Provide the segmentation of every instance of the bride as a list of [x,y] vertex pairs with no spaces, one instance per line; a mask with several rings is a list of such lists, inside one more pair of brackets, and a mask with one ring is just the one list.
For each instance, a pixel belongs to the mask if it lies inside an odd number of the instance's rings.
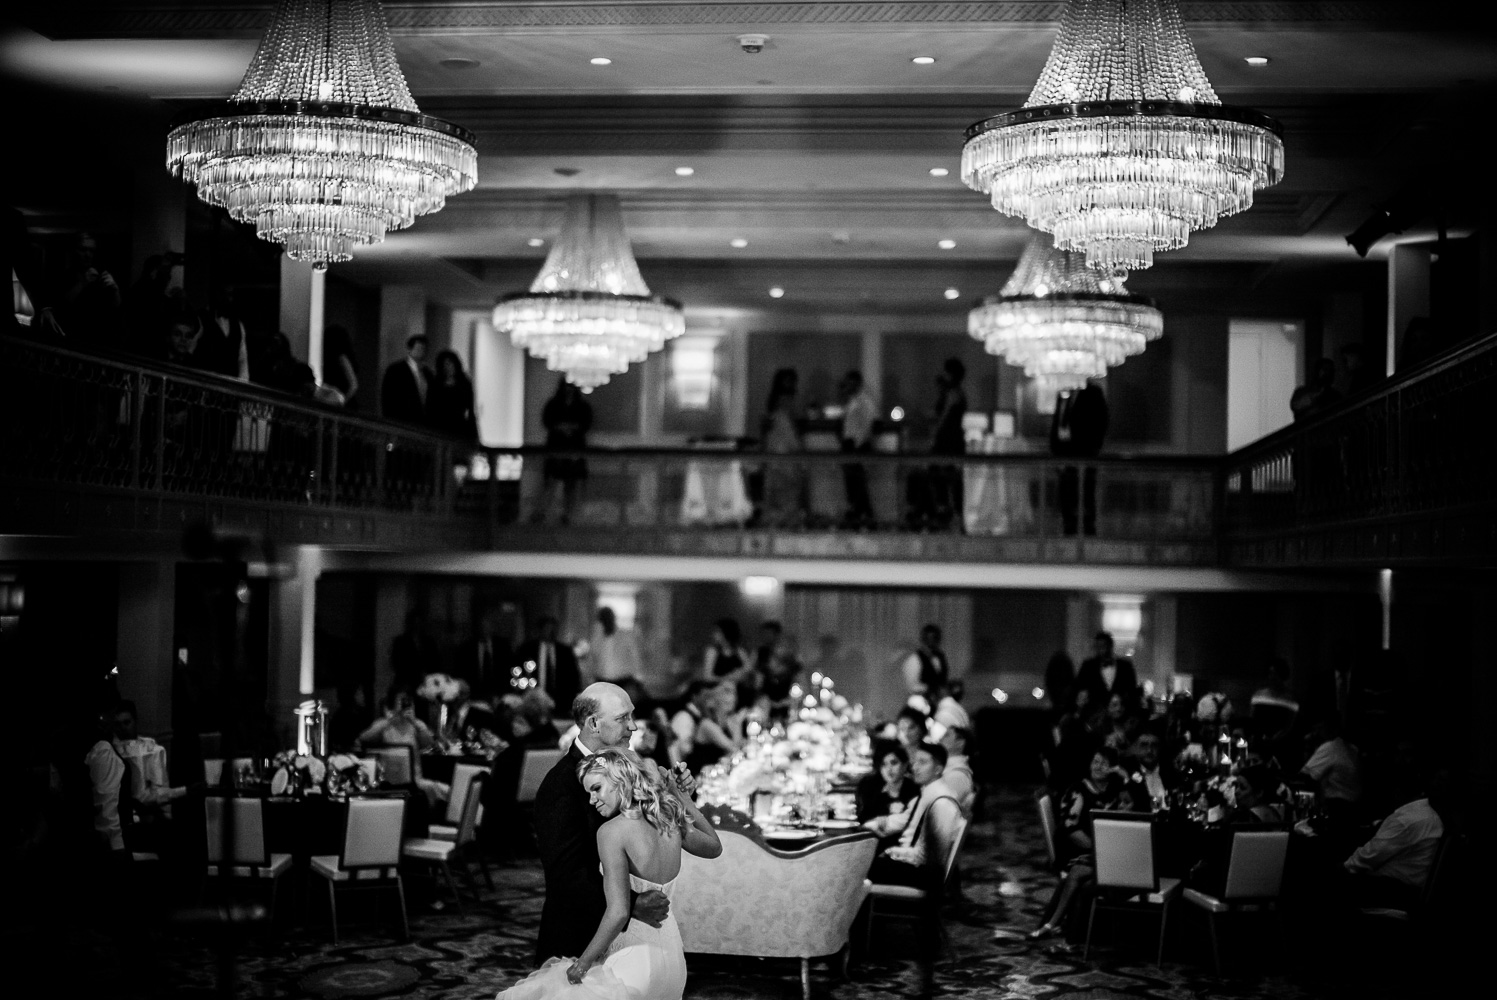
[[504,1000],[681,1000],[686,980],[684,950],[673,910],[657,929],[630,918],[631,894],[657,890],[670,897],[681,866],[682,849],[698,857],[717,858],[723,850],[715,830],[688,797],[681,794],[673,779],[643,766],[640,758],[629,750],[608,748],[581,761],[577,773],[593,807],[607,820],[596,833],[606,899],[606,913],[590,943],[576,959],[554,958],[498,997]]

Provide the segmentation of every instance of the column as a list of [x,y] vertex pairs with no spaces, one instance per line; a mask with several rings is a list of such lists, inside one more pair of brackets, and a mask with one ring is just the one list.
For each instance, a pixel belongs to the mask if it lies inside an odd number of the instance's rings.
[[481,443],[497,447],[518,447],[524,443],[525,351],[513,345],[508,336],[497,334],[486,316],[475,320],[472,350],[472,373],[475,397],[475,408]]
[[380,576],[375,587],[374,643],[375,666],[374,675],[374,689],[377,698],[382,697],[394,683],[394,669],[389,657],[394,639],[404,631],[405,617],[411,606],[409,589],[409,579],[404,576]]
[[1146,677],[1153,681],[1156,696],[1168,698],[1171,680],[1176,668],[1176,650],[1178,611],[1178,599],[1172,595],[1155,595],[1146,604],[1145,637],[1150,655],[1146,670],[1141,670],[1139,676],[1140,684]]
[[116,661],[120,693],[137,704],[139,731],[164,742],[171,736],[172,728],[173,657],[176,566],[171,560],[120,564]]
[[1402,346],[1402,339],[1409,322],[1415,318],[1430,316],[1430,250],[1428,246],[1415,244],[1398,244],[1390,248],[1388,259],[1388,299],[1384,373],[1390,376],[1395,373]]
[[883,383],[883,345],[882,332],[878,330],[866,330],[861,333],[860,356],[860,366],[865,386],[873,397],[876,406],[882,402],[880,396]]
[[322,549],[318,546],[298,546],[289,550],[290,562],[264,567],[271,580],[270,592],[271,608],[267,671],[267,700],[276,732],[283,737],[282,745],[288,745],[293,709],[315,691],[315,630],[316,584],[322,565]]
[[322,380],[323,329],[326,269],[316,269],[311,264],[295,261],[283,254],[280,265],[280,330],[288,336],[293,356],[304,360],[312,369],[318,381]]

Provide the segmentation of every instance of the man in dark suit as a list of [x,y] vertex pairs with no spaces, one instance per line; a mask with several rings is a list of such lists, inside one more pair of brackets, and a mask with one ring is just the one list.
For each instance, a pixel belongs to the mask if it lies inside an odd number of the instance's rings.
[[1129,659],[1114,657],[1114,641],[1110,632],[1102,631],[1096,634],[1094,647],[1095,655],[1083,661],[1078,671],[1075,683],[1076,687],[1088,689],[1091,695],[1090,705],[1104,707],[1112,694],[1121,694],[1130,712],[1137,707],[1138,695],[1138,684],[1134,666]]
[[510,640],[498,632],[497,622],[492,612],[481,616],[475,630],[473,637],[463,642],[456,651],[452,674],[468,682],[476,698],[488,700],[509,689],[510,671],[513,659]]
[[[549,771],[539,787],[534,804],[534,826],[546,883],[546,892],[537,944],[537,965],[552,957],[578,957],[592,940],[607,907],[595,835],[605,820],[589,802],[589,796],[577,776],[577,767],[587,756],[607,748],[628,748],[635,726],[632,701],[622,688],[604,681],[588,686],[571,705],[580,732],[565,756]],[[662,892],[652,891],[635,896],[630,916],[657,928],[669,912],[669,902]]]
[[531,690],[538,689],[549,695],[556,706],[570,705],[580,689],[580,673],[576,653],[570,644],[559,642],[557,638],[558,622],[553,616],[544,616],[535,623],[535,637],[521,644],[515,652],[514,660],[518,675],[512,669],[509,678],[509,690],[522,695]]
[[[1082,389],[1062,393],[1057,401],[1049,442],[1052,454],[1062,457],[1095,458],[1100,451],[1110,422],[1110,412],[1103,390],[1093,381],[1089,381]],[[1075,465],[1062,468],[1059,485],[1059,498],[1065,535],[1076,535],[1078,526],[1078,501],[1082,508],[1080,520],[1082,529],[1088,535],[1096,535],[1096,467],[1087,464],[1081,471]]]
[[383,416],[389,419],[423,426],[428,423],[426,402],[428,390],[433,380],[432,371],[423,364],[428,348],[428,339],[423,335],[413,335],[407,341],[408,358],[392,363],[384,373],[381,392],[381,409]]

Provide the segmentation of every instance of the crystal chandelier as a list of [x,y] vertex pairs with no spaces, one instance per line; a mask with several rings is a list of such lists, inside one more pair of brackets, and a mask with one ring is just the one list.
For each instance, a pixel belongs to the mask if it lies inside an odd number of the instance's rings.
[[1038,81],[1022,109],[980,121],[967,129],[962,161],[963,182],[990,196],[994,208],[1053,235],[1058,248],[1085,252],[1088,264],[1107,272],[1150,267],[1154,252],[1185,247],[1190,231],[1213,227],[1219,219],[1250,208],[1255,190],[1279,182],[1283,173],[1282,125],[1253,110],[1222,104],[1208,82],[1184,29],[1176,0],[1069,0],[1062,16],[1059,34]]
[[353,246],[382,242],[387,231],[408,228],[417,216],[441,210],[448,196],[472,189],[476,181],[477,156],[471,132],[420,113],[397,62],[382,9],[376,0],[281,0],[237,92],[223,106],[172,129],[167,140],[167,168],[195,186],[202,201],[225,208],[235,220],[254,223],[260,238],[284,244],[289,257],[319,266],[351,259]]
[[679,302],[650,294],[631,251],[617,196],[590,194],[570,198],[562,229],[529,292],[504,296],[494,308],[493,324],[497,332],[510,334],[513,343],[546,362],[549,369],[564,373],[567,379],[587,393],[684,332],[684,317]]
[[1087,379],[1104,377],[1108,369],[1139,353],[1162,333],[1162,313],[1151,300],[1125,291],[1122,277],[1106,277],[1084,264],[1080,254],[1055,249],[1046,238],[1038,236],[1027,245],[1016,268],[999,295],[985,298],[968,315],[969,334],[983,342],[988,353],[1000,355],[1038,381],[1041,397],[1085,385]]

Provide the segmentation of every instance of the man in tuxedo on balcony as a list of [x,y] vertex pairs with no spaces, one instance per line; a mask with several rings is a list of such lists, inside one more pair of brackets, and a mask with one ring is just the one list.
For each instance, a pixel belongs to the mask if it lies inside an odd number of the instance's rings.
[[384,373],[381,392],[381,410],[385,418],[410,424],[424,425],[428,422],[426,401],[429,387],[433,380],[433,373],[423,364],[428,350],[428,338],[418,334],[407,339],[407,357],[390,365]]
[[[1099,454],[1110,422],[1110,413],[1105,394],[1095,381],[1089,380],[1082,389],[1061,393],[1057,401],[1050,436],[1051,453],[1059,457],[1094,458]],[[1059,481],[1059,499],[1065,535],[1076,535],[1078,527],[1078,500],[1081,507],[1080,527],[1088,535],[1096,535],[1096,466],[1088,464],[1083,469],[1071,464],[1062,468]]]
[[534,637],[521,644],[516,651],[509,679],[509,689],[521,694],[538,689],[545,692],[557,706],[570,705],[580,689],[580,674],[576,655],[571,645],[557,640],[558,620],[548,615],[536,621]]

